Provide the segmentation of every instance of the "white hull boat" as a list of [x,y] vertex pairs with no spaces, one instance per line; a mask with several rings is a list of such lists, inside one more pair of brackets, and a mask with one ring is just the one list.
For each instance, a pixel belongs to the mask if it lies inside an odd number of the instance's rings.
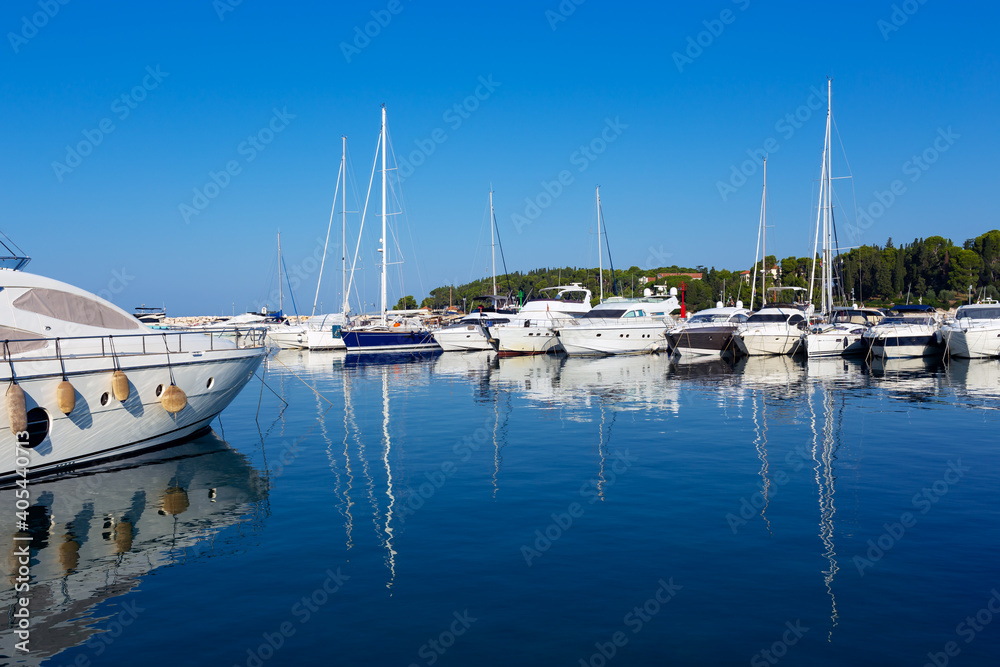
[[750,313],[742,306],[742,301],[735,307],[724,307],[720,301],[717,307],[704,310],[694,314],[687,320],[682,322],[667,332],[667,340],[674,354],[681,356],[720,356],[734,347],[733,337],[741,323],[746,321]]
[[798,351],[802,344],[803,332],[800,326],[804,326],[806,321],[805,317],[800,309],[783,305],[770,305],[751,315],[745,323],[740,326],[734,341],[741,352],[747,356],[790,355]]
[[882,312],[872,308],[835,308],[829,323],[816,326],[806,335],[805,344],[808,358],[864,355],[868,349],[862,335],[872,326],[877,325],[883,318]]
[[959,308],[954,319],[941,327],[941,334],[951,356],[963,358],[988,358],[1000,356],[1000,304],[992,303],[970,304]]
[[866,331],[863,336],[870,349],[871,357],[885,359],[923,357],[939,355],[941,351],[941,343],[939,327],[934,315],[934,309],[929,306],[895,306],[882,322]]
[[307,331],[305,325],[290,325],[270,328],[267,332],[267,340],[274,346],[280,349],[306,349],[308,345]]
[[232,401],[257,369],[266,352],[261,330],[241,330],[232,341],[197,332],[152,331],[116,306],[85,291],[51,279],[0,268],[0,339],[5,340],[0,381],[7,385],[7,409],[0,414],[0,430],[11,429],[11,445],[0,452],[0,482],[9,482],[23,471],[30,475],[54,472],[158,446],[190,436],[203,429]]
[[638,354],[658,352],[667,348],[666,331],[674,323],[669,314],[679,307],[676,298],[672,296],[668,299],[653,298],[629,299],[611,297],[582,316],[557,329],[557,336],[564,351],[571,356],[595,355]]
[[509,356],[541,354],[561,349],[556,333],[556,329],[569,323],[573,318],[581,316],[590,310],[591,291],[576,283],[566,286],[543,288],[542,292],[555,292],[554,298],[540,298],[529,301],[507,322],[488,327],[486,331],[491,346],[502,356]]

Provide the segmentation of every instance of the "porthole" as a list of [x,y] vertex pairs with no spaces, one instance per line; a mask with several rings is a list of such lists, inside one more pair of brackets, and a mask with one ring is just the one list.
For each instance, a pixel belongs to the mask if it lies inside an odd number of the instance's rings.
[[106,406],[108,404],[109,400],[109,392],[105,392],[101,395],[100,399],[100,403],[102,406]]
[[155,395],[158,399],[160,397],[162,393],[164,388],[162,384],[161,384],[159,385],[158,385],[155,391]]
[[47,436],[49,431],[49,419],[48,414],[45,409],[37,407],[27,411],[27,423],[28,443],[21,446],[28,448],[34,448],[41,444]]
[[206,387],[207,389],[211,389],[214,385],[214,377],[210,377],[206,383]]
[[597,333],[596,336],[597,337],[601,337],[602,334],[601,333]]

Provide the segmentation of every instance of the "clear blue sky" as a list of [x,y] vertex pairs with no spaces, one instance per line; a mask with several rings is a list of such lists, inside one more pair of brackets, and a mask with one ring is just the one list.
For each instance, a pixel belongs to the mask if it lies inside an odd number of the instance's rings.
[[[399,157],[433,145],[403,185],[404,292],[421,298],[432,287],[486,275],[488,264],[487,196],[492,184],[509,269],[597,265],[594,186],[599,185],[616,267],[678,264],[746,268],[753,260],[760,201],[760,170],[749,164],[747,183],[722,196],[719,185],[771,139],[768,164],[769,250],[781,257],[809,255],[826,108],[807,107],[832,75],[839,148],[834,157],[834,175],[854,177],[837,183],[843,226],[897,180],[904,189],[862,232],[863,243],[903,242],[939,233],[959,242],[1000,225],[996,209],[1000,69],[996,3],[892,2],[785,2],[619,3],[601,2],[430,3],[404,0],[344,3],[208,0],[162,3],[9,0],[0,8],[4,150],[0,165],[4,231],[33,257],[30,269],[104,294],[120,305],[165,304],[170,314],[225,313],[257,306],[275,287],[276,232],[280,229],[286,264],[305,273],[295,294],[302,312],[311,304],[317,274],[309,260],[329,218],[344,134],[362,197],[369,181],[382,103],[387,105],[393,148]],[[196,215],[184,216],[181,208],[232,161],[238,171]],[[572,179],[528,225],[514,222],[564,169]],[[334,310],[339,286],[339,250],[333,249],[321,300]],[[366,266],[374,265],[377,234],[362,239]],[[371,302],[378,276],[370,271],[358,279]],[[908,161],[926,151],[936,160],[921,168]],[[261,150],[244,142],[263,131]],[[587,158],[579,149],[587,145],[604,150]],[[83,141],[85,156],[66,155]]]

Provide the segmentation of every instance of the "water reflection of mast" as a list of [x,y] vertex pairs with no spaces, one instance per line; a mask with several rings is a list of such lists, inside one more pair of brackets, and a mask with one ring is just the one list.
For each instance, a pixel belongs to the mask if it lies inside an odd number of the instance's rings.
[[[499,406],[498,406],[500,391],[494,391],[494,402],[495,422],[493,430],[494,456],[494,472],[492,481],[493,485],[493,497],[495,500],[498,490],[498,478],[499,470],[503,461],[501,451],[506,444],[507,432],[507,428],[510,415],[510,392],[503,392],[506,399],[508,409],[505,413],[502,425],[500,421]],[[498,432],[503,437],[498,439]]]
[[762,490],[763,504],[760,515],[766,524],[768,533],[772,535],[771,525],[766,513],[769,502],[769,495],[770,481],[768,476],[767,443],[766,398],[766,394],[761,390],[760,395],[762,407],[760,421],[758,421],[757,391],[753,396],[753,418],[755,430],[755,445],[761,465],[760,474],[762,481]]
[[[353,503],[350,497],[351,486],[353,479],[351,474],[349,453],[347,448],[348,436],[348,426],[349,396],[345,390],[345,407],[344,411],[345,425],[344,446],[345,466],[347,481],[343,491],[343,504],[338,503],[340,512],[345,520],[346,550],[350,550],[352,546],[352,530],[353,518],[351,514],[351,507]],[[322,439],[326,442],[326,450],[331,470],[334,474],[335,480],[335,496],[339,500],[341,495],[342,479],[334,448],[334,444],[328,433],[325,418],[326,411],[321,410],[322,406],[320,402],[321,396],[314,386],[316,393],[317,411],[319,415]]]
[[385,541],[387,552],[387,561],[390,571],[390,579],[386,587],[391,590],[395,575],[395,552],[392,545],[393,531],[391,524],[395,500],[393,494],[393,483],[391,469],[389,463],[389,458],[391,447],[391,442],[389,432],[389,388],[388,366],[383,366],[382,388],[383,400],[383,429],[384,451],[383,460],[387,476],[387,485],[386,494],[389,500],[386,511],[384,532],[386,536]]
[[[823,448],[817,450],[817,435],[815,427],[815,414],[812,421],[814,438],[812,453],[815,464],[814,470],[818,491],[820,526],[819,537],[825,548],[823,555],[828,561],[830,567],[823,572],[825,586],[831,601],[831,626],[828,636],[828,642],[832,640],[833,628],[837,627],[839,615],[832,586],[834,578],[839,569],[836,559],[835,545],[833,541],[835,509],[834,503],[835,477],[833,470],[833,462],[836,457],[837,442],[839,435],[839,429],[835,429],[835,421],[832,394],[826,390],[824,400]],[[810,411],[812,412],[811,392],[810,394]]]
[[376,532],[379,533],[378,515],[379,511],[375,493],[375,485],[370,470],[364,440],[360,434],[360,430],[357,425],[353,404],[351,400],[351,390],[349,384],[349,371],[343,370],[345,405],[345,452],[347,448],[348,432],[352,432],[362,466],[362,473],[365,479],[365,484],[372,509],[372,519]]
[[616,420],[617,412],[612,411],[611,423],[607,425],[607,437],[605,437],[605,423],[606,419],[604,399],[600,401],[601,418],[598,447],[599,459],[599,471],[597,488],[599,497],[602,502],[604,501],[604,492],[605,478],[604,471],[608,449],[608,444],[610,441],[611,430]]

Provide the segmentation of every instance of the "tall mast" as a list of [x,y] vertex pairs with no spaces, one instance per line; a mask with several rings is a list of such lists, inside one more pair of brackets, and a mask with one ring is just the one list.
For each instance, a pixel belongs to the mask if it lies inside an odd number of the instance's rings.
[[346,262],[346,135],[342,135],[342,155],[341,168],[343,175],[342,214],[342,281],[343,297],[342,314],[346,316],[349,310],[349,301]]
[[495,255],[495,244],[494,235],[495,219],[493,203],[493,193],[492,188],[489,194],[490,204],[491,243],[492,261],[492,294],[497,295]]
[[280,230],[277,235],[278,249],[278,272],[279,294],[279,312],[283,312],[283,302],[282,279],[282,270],[281,272],[282,259],[280,237]]
[[601,209],[599,191],[599,185],[596,188],[597,212],[597,224],[598,238],[599,260],[599,301],[604,302],[603,289],[603,268],[602,259],[601,236]]
[[[761,240],[761,236],[763,228],[761,219],[761,222],[759,222],[758,233],[755,250],[755,263],[754,263],[751,275],[751,290],[750,309],[754,308],[756,289],[756,283],[757,271]],[[761,214],[763,216],[763,201],[762,199]],[[763,159],[766,166],[766,158]]]
[[763,159],[763,183],[762,194],[761,217],[762,256],[762,263],[763,267],[762,276],[762,309],[766,304],[766,276],[768,272],[768,268],[766,264],[766,158]]
[[825,142],[825,161],[824,168],[826,175],[824,222],[824,240],[823,263],[824,286],[823,301],[823,313],[829,314],[833,306],[833,282],[832,239],[832,161],[832,80],[828,79],[828,109]]
[[[342,157],[333,204],[331,208],[331,213],[325,240],[317,284],[315,297],[311,315],[315,315],[317,307],[322,279],[328,247],[329,240],[332,227],[332,222],[335,215],[336,201],[340,186],[341,174],[344,174],[346,188],[345,162],[343,157]],[[342,258],[346,264],[346,250],[342,247]],[[346,289],[346,279],[344,284]],[[346,267],[345,269],[345,278],[346,276]]]
[[814,248],[814,258],[810,281],[810,303],[812,297],[815,279],[815,259],[819,242],[822,237],[821,260],[821,312],[828,315],[833,304],[832,291],[832,222],[831,218],[832,196],[832,180],[831,176],[832,162],[832,138],[831,134],[832,120],[832,80],[828,80],[828,109],[821,169],[820,187]]
[[387,324],[387,224],[387,200],[386,143],[386,110],[384,104],[382,110],[382,120],[380,141],[381,145],[382,180],[382,234],[380,251],[382,255],[382,267],[380,283],[380,291],[381,321],[383,325]]

